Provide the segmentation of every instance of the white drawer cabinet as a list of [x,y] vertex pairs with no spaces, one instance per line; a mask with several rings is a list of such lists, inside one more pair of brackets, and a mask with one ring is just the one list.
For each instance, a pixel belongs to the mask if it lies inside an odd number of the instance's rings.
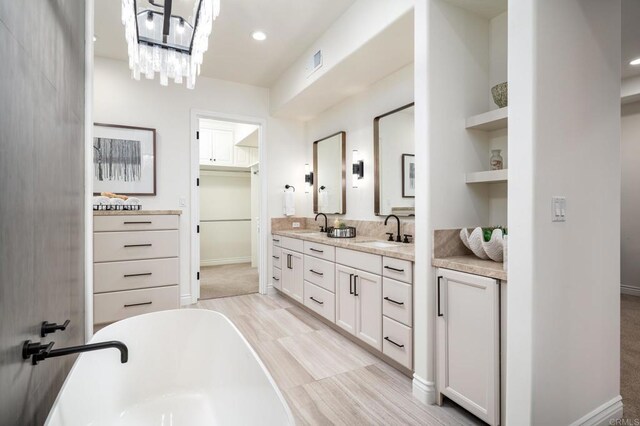
[[408,368],[412,368],[412,329],[385,316],[383,318],[383,353],[402,365]]
[[297,252],[302,253],[304,249],[304,244],[303,240],[296,239],[287,237],[278,237],[281,239],[280,246],[284,249]]
[[282,276],[281,269],[276,267],[273,267],[272,281],[272,285],[278,290],[282,290],[281,279]]
[[383,276],[391,278],[400,281],[411,284],[413,281],[413,267],[412,262],[388,257],[382,257],[383,271]]
[[381,256],[342,248],[336,248],[336,263],[363,271],[372,273],[378,275],[382,275],[382,260]]
[[316,243],[314,242],[304,241],[304,254],[326,260],[331,262],[335,262],[335,247],[323,244]]
[[93,249],[94,267],[94,324],[105,324],[136,315],[166,309],[177,309],[180,304],[179,286],[180,282],[179,235],[179,214],[128,214],[124,212],[117,215],[95,215],[94,220],[94,245]]
[[436,329],[437,400],[440,404],[443,395],[451,399],[490,425],[497,425],[500,421],[500,381],[499,284],[498,280],[440,268],[437,272],[437,287],[436,308],[437,316]]
[[383,278],[383,314],[386,316],[411,327],[413,318],[412,305],[412,286],[404,283],[387,278]]
[[304,305],[318,314],[330,321],[335,322],[335,295],[327,290],[305,280],[304,287]]
[[304,257],[304,279],[325,289],[331,292],[335,292],[335,264],[327,261],[306,255]]
[[282,249],[279,247],[274,245],[273,247],[272,254],[272,258],[273,266],[278,268],[281,269],[282,265]]

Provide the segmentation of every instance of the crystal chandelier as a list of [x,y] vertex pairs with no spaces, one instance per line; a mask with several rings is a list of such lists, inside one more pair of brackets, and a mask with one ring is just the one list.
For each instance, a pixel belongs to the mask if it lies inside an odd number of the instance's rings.
[[167,86],[170,78],[180,85],[185,80],[188,89],[194,89],[196,76],[199,75],[204,53],[208,48],[208,38],[211,33],[213,22],[220,13],[220,0],[195,0],[192,23],[183,17],[172,14],[172,0],[165,0],[163,4],[159,4],[154,0],[149,0],[149,8],[138,10],[137,3],[143,0],[122,0],[122,21],[125,27],[125,35],[128,47],[129,66],[135,79],[139,81],[141,74],[151,80],[159,72],[161,85]]

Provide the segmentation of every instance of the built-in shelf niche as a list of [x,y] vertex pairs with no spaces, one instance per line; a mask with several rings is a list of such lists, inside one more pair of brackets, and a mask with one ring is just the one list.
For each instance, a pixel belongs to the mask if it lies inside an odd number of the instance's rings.
[[467,173],[465,178],[466,184],[496,183],[504,183],[508,181],[508,169],[503,169],[501,170],[496,170]]
[[466,118],[466,129],[488,131],[493,131],[508,128],[508,107],[504,107]]

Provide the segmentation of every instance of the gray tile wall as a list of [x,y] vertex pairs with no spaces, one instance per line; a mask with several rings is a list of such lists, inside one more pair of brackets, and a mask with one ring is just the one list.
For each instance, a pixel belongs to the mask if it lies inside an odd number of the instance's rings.
[[23,340],[39,340],[39,324],[45,320],[60,322],[70,318],[71,328],[40,340],[47,342],[54,340],[58,348],[83,343],[84,329],[83,159],[84,154],[84,75],[85,1],[81,0],[0,0],[0,425],[37,425],[42,424],[76,356],[49,359],[36,366],[22,360],[20,352]]

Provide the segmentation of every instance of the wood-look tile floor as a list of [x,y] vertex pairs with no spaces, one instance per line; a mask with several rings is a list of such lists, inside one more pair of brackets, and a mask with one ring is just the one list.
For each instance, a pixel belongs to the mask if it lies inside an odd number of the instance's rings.
[[253,294],[241,296],[200,301],[191,307],[215,310],[227,315],[244,335],[264,362],[286,399],[299,425],[480,425],[485,424],[449,401],[442,407],[424,404],[413,398],[411,380],[344,337],[296,305],[280,295],[267,296]]

